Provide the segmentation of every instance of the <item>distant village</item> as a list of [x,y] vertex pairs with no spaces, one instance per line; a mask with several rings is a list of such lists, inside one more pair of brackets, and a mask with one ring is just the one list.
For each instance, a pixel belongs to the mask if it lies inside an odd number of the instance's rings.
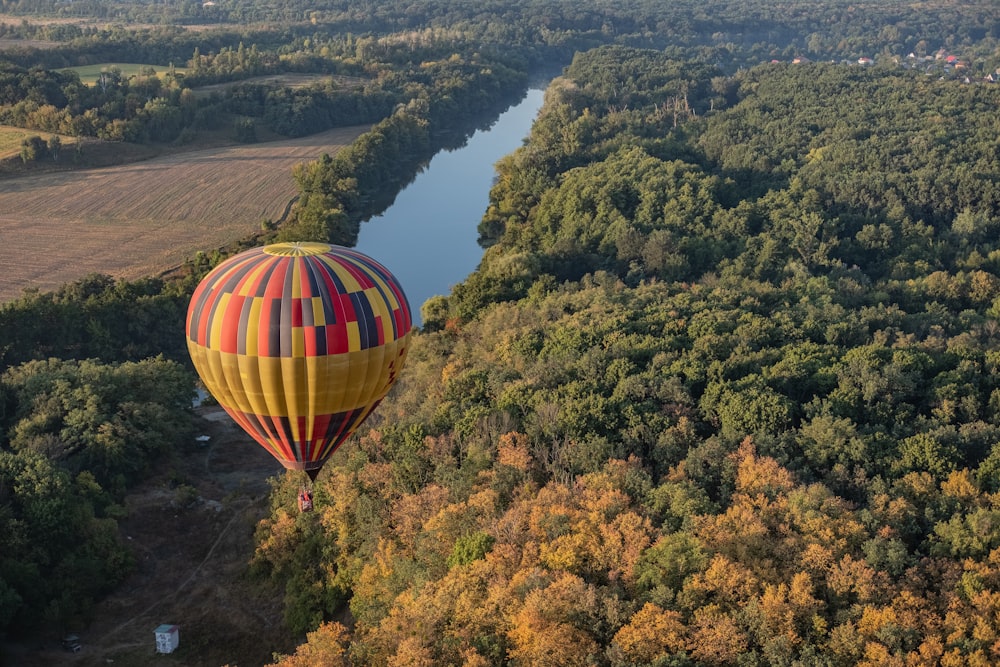
[[[1000,67],[985,74],[973,74],[969,62],[954,54],[949,53],[946,49],[941,49],[933,54],[919,56],[912,52],[905,57],[897,56],[888,56],[879,58],[879,63],[891,62],[906,69],[921,70],[929,76],[936,75],[943,79],[948,78],[954,78],[959,79],[965,83],[1000,83]],[[856,65],[865,67],[875,65],[876,61],[869,57],[861,57],[856,60],[845,59],[838,62],[848,65]],[[794,64],[814,62],[806,57],[797,57],[790,61]],[[781,63],[779,59],[773,59],[771,63]]]

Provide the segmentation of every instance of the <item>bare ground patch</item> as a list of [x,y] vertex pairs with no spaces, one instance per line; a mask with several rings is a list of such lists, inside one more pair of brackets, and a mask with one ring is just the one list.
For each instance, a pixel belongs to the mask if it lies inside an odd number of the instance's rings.
[[[240,430],[220,408],[200,408],[199,431],[212,436],[207,448],[191,443],[180,446],[174,460],[162,464],[157,474],[127,495],[128,518],[120,522],[121,533],[136,555],[137,568],[116,591],[97,605],[91,625],[73,629],[83,642],[80,653],[68,653],[61,648],[57,630],[41,631],[33,642],[4,646],[4,656],[19,667],[90,667],[113,664],[117,667],[145,667],[150,664],[213,667],[224,665],[261,665],[270,662],[273,652],[293,653],[295,642],[282,627],[282,592],[247,576],[247,563],[253,551],[253,533],[256,523],[268,513],[268,477],[283,473],[280,464]],[[156,655],[154,629],[164,622],[179,625],[179,649],[170,655]],[[177,504],[193,486],[199,500],[188,507]]]
[[48,40],[40,40],[34,39],[28,40],[4,38],[0,40],[0,51],[7,50],[32,49],[54,49],[61,45],[59,42]]
[[257,232],[263,220],[279,220],[298,192],[292,174],[294,165],[337,152],[367,130],[367,126],[352,126],[297,139],[198,150],[106,168],[31,175],[0,181],[0,265],[7,268],[0,276],[0,302],[18,297],[26,289],[50,290],[94,272],[130,279],[159,274],[179,265],[198,251],[216,249]]

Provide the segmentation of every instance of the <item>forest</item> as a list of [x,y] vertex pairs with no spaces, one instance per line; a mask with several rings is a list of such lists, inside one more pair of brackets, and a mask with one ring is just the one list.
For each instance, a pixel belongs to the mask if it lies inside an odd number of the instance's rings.
[[[222,25],[198,47],[181,31],[67,33],[52,62],[99,40],[112,51],[125,43],[183,45],[196,72],[158,84],[129,79],[96,91],[16,50],[0,75],[0,116],[29,127],[32,107],[71,124],[91,110],[94,132],[133,127],[120,141],[161,141],[130,97],[144,84],[188,126],[206,104],[292,134],[365,119],[374,125],[349,151],[295,169],[302,196],[286,224],[226,249],[205,249],[179,275],[126,283],[100,275],[0,306],[0,632],[24,633],[40,621],[78,624],[127,569],[131,555],[115,529],[124,493],[189,430],[194,380],[180,334],[190,290],[210,267],[235,250],[270,238],[353,242],[374,198],[396,188],[449,127],[519,91],[548,58],[565,58],[525,145],[502,159],[479,228],[483,262],[449,294],[419,304],[423,320],[397,387],[315,481],[316,512],[299,513],[293,477],[276,477],[246,575],[284,590],[284,625],[305,643],[273,665],[601,665],[990,665],[1000,661],[1000,129],[1000,85],[984,78],[1000,68],[1000,26],[987,3],[813,3],[634,3],[618,9],[588,2],[442,3],[229,3],[211,18],[202,3],[4,3],[3,10],[32,18],[32,11]],[[248,69],[338,73],[366,81],[357,91],[318,86],[305,92],[236,86],[225,96],[197,101],[185,81],[240,81]],[[932,58],[942,49],[965,59],[969,76],[902,66],[910,52]],[[242,21],[288,20],[283,35],[241,33]],[[35,40],[43,29],[27,21],[4,29]]]
[[660,52],[608,47],[580,54],[552,86],[527,144],[502,161],[480,232],[487,249],[480,268],[449,295],[423,304],[425,325],[399,389],[381,406],[377,423],[321,482],[317,515],[295,516],[279,483],[272,518],[261,526],[256,561],[288,584],[288,620],[306,630],[347,600],[355,625],[323,624],[285,665],[313,664],[318,654],[350,664],[580,665],[991,664],[996,661],[998,435],[997,322],[1000,292],[994,226],[998,221],[996,109],[1000,88],[928,79],[921,74],[828,65],[763,65],[726,78],[709,66],[676,61]]

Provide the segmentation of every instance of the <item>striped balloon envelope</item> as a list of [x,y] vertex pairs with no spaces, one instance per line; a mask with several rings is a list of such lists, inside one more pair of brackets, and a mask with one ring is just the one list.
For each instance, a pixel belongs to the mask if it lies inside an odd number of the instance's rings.
[[391,389],[405,361],[411,330],[410,308],[401,286],[390,272],[370,257],[351,249],[320,243],[278,243],[245,251],[222,262],[202,280],[191,298],[186,319],[187,342],[192,361],[207,390],[242,428],[289,469],[304,470],[313,479],[339,445],[353,433]]

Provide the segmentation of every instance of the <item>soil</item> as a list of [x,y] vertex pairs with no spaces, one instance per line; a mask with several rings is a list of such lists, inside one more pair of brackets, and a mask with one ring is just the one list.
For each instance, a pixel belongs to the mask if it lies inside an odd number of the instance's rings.
[[[219,407],[197,407],[196,434],[211,436],[207,443],[189,442],[158,473],[130,492],[126,499],[127,517],[119,522],[122,537],[135,553],[136,569],[115,591],[97,605],[89,626],[71,629],[80,639],[81,649],[75,653],[61,647],[62,634],[40,637],[29,642],[5,644],[0,651],[0,664],[13,667],[178,666],[190,667],[259,666],[272,662],[274,653],[291,654],[301,638],[291,637],[282,624],[282,591],[270,583],[251,576],[247,568],[254,548],[253,535],[257,522],[268,514],[269,478],[284,473],[281,465],[241,431]],[[156,653],[155,628],[163,624],[178,625],[179,648],[169,654]]]
[[[265,225],[279,224],[299,194],[293,169],[351,144],[368,126],[341,127],[300,138],[234,145],[198,141],[197,151],[188,146],[175,148],[119,145],[121,165],[27,174],[1,181],[0,197],[0,266],[17,268],[0,273],[0,301],[16,299],[27,290],[51,291],[95,272],[129,280],[154,276],[182,265],[199,251],[210,252],[258,234]],[[85,151],[115,151],[109,143],[89,142]],[[141,161],[137,157],[163,149],[165,153]]]

